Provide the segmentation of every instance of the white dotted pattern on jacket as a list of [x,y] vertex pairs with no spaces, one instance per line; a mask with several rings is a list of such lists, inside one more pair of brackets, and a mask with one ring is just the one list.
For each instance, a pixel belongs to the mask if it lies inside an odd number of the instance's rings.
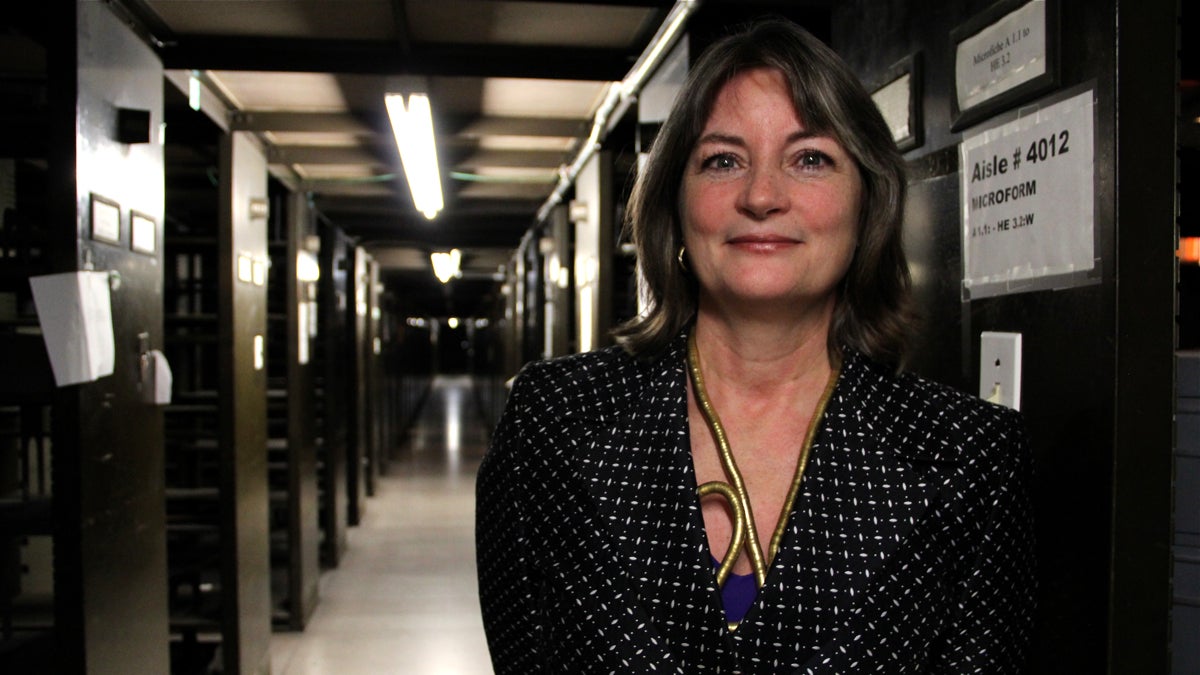
[[856,353],[848,353],[809,462],[784,540],[763,588],[736,633],[728,632],[695,491],[688,427],[683,339],[654,361],[636,361],[615,348],[528,365],[518,378],[479,474],[477,486],[477,551],[481,608],[496,673],[805,673],[1020,673],[1031,629],[1034,583],[1032,526],[1028,493],[1032,460],[1018,413],[910,375],[896,375]]

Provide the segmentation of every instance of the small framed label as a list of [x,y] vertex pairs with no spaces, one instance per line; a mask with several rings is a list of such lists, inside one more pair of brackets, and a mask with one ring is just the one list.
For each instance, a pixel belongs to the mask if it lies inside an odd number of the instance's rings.
[[267,199],[263,197],[254,197],[249,200],[249,216],[251,220],[266,220],[269,214],[269,205]]
[[260,334],[256,334],[253,339],[253,360],[254,368],[257,372],[263,370],[265,366],[265,341],[264,336]]
[[156,221],[148,216],[131,210],[131,247],[133,251],[151,255],[156,254],[157,248]]
[[252,274],[253,284],[257,286],[264,286],[266,282],[267,272],[267,262],[260,259],[255,259],[253,262],[253,267]]
[[952,129],[957,131],[1055,86],[1058,78],[1057,55],[1057,0],[1002,0],[953,31],[951,36],[954,46],[955,94],[952,98]]
[[120,207],[118,203],[93,193],[91,197],[90,208],[91,232],[92,239],[112,243],[119,243],[121,230],[120,223]]
[[894,64],[882,78],[882,84],[874,90],[871,96],[884,118],[900,151],[906,151],[920,146],[923,141],[923,125],[921,105],[921,65],[919,53],[915,53]]
[[253,259],[250,255],[243,253],[239,253],[237,259],[237,278],[240,282],[249,283],[253,283],[254,275],[254,263]]

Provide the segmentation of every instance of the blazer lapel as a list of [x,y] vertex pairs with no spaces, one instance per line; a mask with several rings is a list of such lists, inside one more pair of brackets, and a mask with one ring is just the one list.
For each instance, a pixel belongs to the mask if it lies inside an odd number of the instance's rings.
[[736,634],[735,641],[753,640],[761,628],[782,623],[797,626],[797,640],[808,643],[814,651],[838,635],[838,628],[852,619],[893,554],[912,535],[928,508],[938,499],[950,461],[908,438],[896,435],[894,425],[905,423],[903,401],[891,400],[890,379],[859,355],[850,353],[847,358],[819,434],[815,440],[806,472],[781,548],[757,600]]
[[[613,415],[589,415],[582,422],[588,426],[588,441],[577,455],[578,473],[587,485],[595,509],[622,559],[610,561],[629,585],[630,598],[640,606],[652,628],[670,644],[682,667],[699,662],[717,671],[734,667],[731,645],[711,564],[707,564],[708,549],[696,496],[688,428],[684,342],[681,337],[661,357],[645,362],[632,362],[615,388],[627,393]],[[612,476],[604,480],[593,480],[593,476]]]

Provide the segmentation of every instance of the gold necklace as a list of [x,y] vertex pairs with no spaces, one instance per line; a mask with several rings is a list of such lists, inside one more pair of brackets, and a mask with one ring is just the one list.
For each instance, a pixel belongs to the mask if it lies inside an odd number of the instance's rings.
[[786,520],[792,509],[805,471],[812,444],[827,404],[833,393],[841,368],[840,360],[835,361],[829,379],[810,420],[798,460],[795,474],[768,549],[769,559],[764,560],[747,491],[723,427],[715,410],[707,396],[700,367],[694,330],[688,338],[688,366],[694,393],[700,410],[715,440],[722,465],[730,482],[711,481],[698,486],[697,493],[701,499],[712,494],[719,494],[729,502],[733,515],[733,534],[729,548],[717,570],[717,581],[719,588],[723,586],[742,551],[743,545],[747,548],[758,589],[764,585],[768,566],[776,556],[786,529]]

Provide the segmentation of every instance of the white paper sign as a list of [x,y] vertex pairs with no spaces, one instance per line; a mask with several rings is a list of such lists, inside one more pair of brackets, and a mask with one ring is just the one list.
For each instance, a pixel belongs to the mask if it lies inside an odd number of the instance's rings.
[[255,335],[253,339],[253,354],[254,370],[261,371],[265,366],[265,340],[263,335]]
[[171,403],[172,397],[173,374],[166,356],[158,349],[148,351],[143,356],[148,377],[143,383],[146,388],[143,393],[146,402],[155,405],[167,405]]
[[1046,4],[1044,0],[1033,0],[958,44],[956,48],[956,92],[959,110],[966,110],[1047,72]]
[[158,350],[152,350],[151,355],[154,360],[155,386],[155,403],[162,405],[171,404],[172,396],[173,375],[168,361],[163,353]]
[[115,351],[112,321],[109,273],[102,271],[83,271],[31,277],[30,283],[38,316],[57,385],[64,386],[97,380],[101,377],[111,375],[114,369]]
[[1022,290],[1020,281],[1094,269],[1093,92],[1088,91],[1010,122],[965,138],[960,146],[962,234],[965,297],[976,298]]
[[297,305],[297,337],[298,341],[297,348],[297,359],[299,364],[303,365],[308,363],[310,359],[309,348],[309,317],[310,303],[306,302],[299,302]]

